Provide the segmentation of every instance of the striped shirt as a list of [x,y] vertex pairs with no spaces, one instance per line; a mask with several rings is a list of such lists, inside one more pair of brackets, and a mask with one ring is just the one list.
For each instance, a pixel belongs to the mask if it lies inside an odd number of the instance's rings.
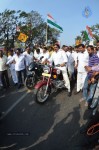
[[96,71],[99,72],[99,64],[97,65],[92,67],[92,71]]
[[[93,54],[91,57],[89,54],[89,65],[87,66],[92,67],[99,64],[99,57],[97,55]],[[92,78],[91,77],[93,73],[93,71],[89,71],[91,72],[88,72],[88,78]]]

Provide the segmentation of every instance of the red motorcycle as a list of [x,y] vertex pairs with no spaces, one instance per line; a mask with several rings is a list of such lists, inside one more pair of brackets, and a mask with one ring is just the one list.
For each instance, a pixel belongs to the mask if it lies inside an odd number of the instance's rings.
[[58,67],[60,67],[60,65],[58,65],[54,67],[48,66],[46,66],[43,68],[44,72],[42,73],[43,79],[35,85],[34,90],[34,97],[36,101],[36,102],[41,103],[42,103],[46,102],[50,94],[54,92],[58,89],[66,88],[65,87],[65,81],[64,83],[62,72]]

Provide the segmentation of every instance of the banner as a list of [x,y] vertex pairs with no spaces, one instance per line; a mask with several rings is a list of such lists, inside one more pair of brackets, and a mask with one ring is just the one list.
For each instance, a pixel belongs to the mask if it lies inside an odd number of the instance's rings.
[[76,46],[82,43],[82,40],[76,40],[75,44]]
[[22,33],[20,33],[18,37],[18,41],[19,40],[22,42],[27,42],[25,41],[29,38],[28,37],[26,34]]

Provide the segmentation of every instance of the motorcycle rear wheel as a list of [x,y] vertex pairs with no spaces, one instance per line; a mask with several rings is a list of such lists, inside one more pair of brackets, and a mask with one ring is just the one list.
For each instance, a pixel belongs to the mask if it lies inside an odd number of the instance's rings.
[[42,85],[39,89],[35,89],[35,101],[40,104],[41,104],[45,103],[48,99],[51,92],[51,88],[49,87],[48,87],[46,95],[45,96],[46,85]]

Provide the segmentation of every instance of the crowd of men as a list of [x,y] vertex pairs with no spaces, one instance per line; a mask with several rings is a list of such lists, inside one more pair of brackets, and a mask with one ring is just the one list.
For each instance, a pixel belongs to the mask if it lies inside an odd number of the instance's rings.
[[[35,60],[39,61],[40,59],[42,64],[50,63],[55,65],[60,64],[59,68],[62,72],[65,85],[68,90],[68,96],[71,96],[71,82],[74,81],[77,83],[76,91],[73,93],[74,95],[80,93],[78,92],[83,92],[81,100],[80,98],[80,103],[84,100],[86,101],[85,106],[89,106],[88,105],[91,101],[95,92],[96,86],[98,89],[99,83],[98,79],[99,75],[99,41],[97,41],[97,45],[96,46],[90,45],[86,46],[83,44],[74,47],[64,45],[60,48],[61,47],[57,44],[53,44],[55,45],[49,47],[43,46],[42,48],[37,46],[35,50],[31,50],[29,46],[27,46],[23,52],[21,48],[19,48],[10,50],[8,55],[7,57],[1,49],[0,52],[0,84],[3,90],[8,90],[6,89],[10,87],[10,82],[8,72],[8,67],[10,71],[10,72],[14,85],[18,87],[19,88],[24,85],[25,77],[26,79],[27,69],[29,65],[29,64]],[[99,93],[98,96],[99,98]]]
[[[26,78],[27,73],[29,64],[35,60],[35,61],[39,61],[43,64],[47,63],[51,65],[54,64],[55,66],[59,64],[61,66],[57,67],[62,71],[63,77],[67,91],[68,89],[68,96],[71,96],[71,92],[74,96],[75,95],[81,92],[82,92],[82,97],[79,101],[80,104],[83,100],[85,102],[85,106],[90,107],[88,106],[93,107],[93,105],[92,101],[99,100],[99,42],[98,40],[96,46],[90,45],[86,46],[83,44],[74,47],[64,45],[60,48],[61,47],[57,44],[52,45],[54,46],[47,47],[45,46],[41,47],[37,47],[33,50],[32,51],[28,45],[23,52],[21,48],[19,48],[10,50],[8,55],[4,54],[3,50],[0,50],[0,84],[1,90],[5,91],[4,92],[9,88],[10,88],[11,83],[11,78],[13,82],[13,86],[17,86],[18,89],[23,86],[24,86],[24,82]],[[75,87],[76,89],[73,94],[71,91],[72,89],[71,87],[72,83],[74,84],[75,82]],[[88,125],[84,127],[84,130],[87,130],[90,123],[91,122],[93,122],[92,118]],[[9,73],[8,71],[9,69],[11,77],[10,79]],[[2,114],[0,111],[0,116],[1,118]]]

